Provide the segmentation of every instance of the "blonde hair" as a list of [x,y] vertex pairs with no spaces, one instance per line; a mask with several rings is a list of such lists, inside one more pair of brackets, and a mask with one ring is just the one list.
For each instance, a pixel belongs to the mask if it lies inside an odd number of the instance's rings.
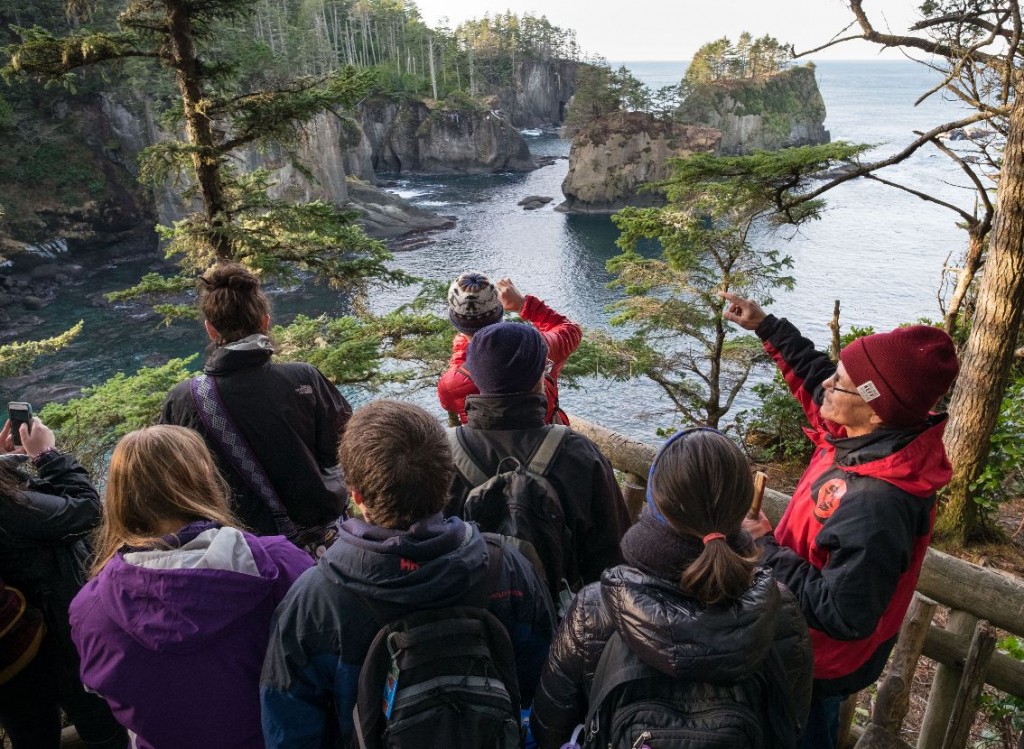
[[224,525],[238,526],[229,508],[230,489],[217,470],[209,450],[202,438],[194,431],[180,426],[158,425],[134,431],[124,436],[115,448],[111,460],[102,521],[96,536],[96,556],[90,572],[95,577],[119,550],[125,547],[150,548],[164,545],[158,529],[169,520],[181,520],[184,524],[198,520],[208,520]]

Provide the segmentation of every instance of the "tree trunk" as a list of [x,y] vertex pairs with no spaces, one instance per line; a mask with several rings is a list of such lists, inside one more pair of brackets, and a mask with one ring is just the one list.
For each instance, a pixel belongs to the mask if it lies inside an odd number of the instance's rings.
[[200,109],[203,98],[201,68],[194,50],[189,5],[181,0],[170,0],[166,3],[169,38],[177,82],[182,99],[186,133],[190,144],[198,149],[192,156],[199,190],[210,229],[208,239],[219,260],[229,260],[232,254],[229,240],[225,231],[226,209],[227,205],[220,171],[221,159],[211,121]]
[[1018,97],[1011,108],[1004,158],[997,193],[993,227],[969,336],[961,355],[961,369],[949,406],[950,419],[945,434],[945,445],[954,469],[953,477],[936,529],[937,534],[958,544],[966,544],[986,537],[990,533],[970,488],[986,465],[990,440],[1007,384],[1024,307],[1024,146],[1024,98]]
[[964,258],[963,265],[957,277],[957,281],[944,317],[944,327],[949,336],[955,336],[959,316],[972,282],[981,265],[987,231],[983,229],[982,224],[970,227],[968,248]]
[[438,100],[438,92],[435,67],[433,45],[433,35],[428,33],[428,41],[429,69],[432,91],[432,96],[434,100]]

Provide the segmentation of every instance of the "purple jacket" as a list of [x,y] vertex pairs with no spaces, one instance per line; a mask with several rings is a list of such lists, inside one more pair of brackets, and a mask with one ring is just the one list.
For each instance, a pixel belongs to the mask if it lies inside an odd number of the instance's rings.
[[260,722],[259,677],[269,637],[271,615],[296,578],[313,564],[309,556],[281,537],[258,537],[208,523],[192,523],[177,534],[177,549],[118,553],[77,595],[70,608],[72,635],[81,657],[81,677],[85,686],[106,698],[116,718],[132,733],[138,749],[264,748]]

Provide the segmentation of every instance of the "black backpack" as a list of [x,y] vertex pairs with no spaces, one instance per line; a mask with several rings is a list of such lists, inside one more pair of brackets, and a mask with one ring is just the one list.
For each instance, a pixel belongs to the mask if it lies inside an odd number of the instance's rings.
[[476,459],[465,442],[462,426],[448,431],[448,435],[454,461],[460,473],[474,487],[467,496],[462,513],[464,520],[478,524],[482,531],[501,535],[530,561],[549,590],[561,618],[571,598],[569,580],[576,582],[577,576],[566,569],[566,560],[573,551],[572,535],[567,525],[560,497],[546,475],[570,429],[563,425],[546,426],[544,436],[525,462],[514,456],[505,457],[498,464],[491,475],[483,464]]
[[596,670],[590,694],[590,707],[585,725],[584,749],[791,749],[796,746],[797,727],[780,657],[773,648],[768,659],[747,678],[733,685],[721,685],[677,679],[650,666],[629,650],[619,633],[615,632],[605,646]]
[[501,542],[488,538],[488,571],[483,581],[467,593],[464,605],[423,611],[402,616],[401,609],[364,599],[364,603],[380,620],[389,621],[374,638],[360,672],[356,706],[354,710],[355,747],[362,749],[436,749],[440,747],[470,747],[484,749],[517,749],[520,745],[520,695],[512,646],[506,629],[486,608],[500,577],[503,561]]

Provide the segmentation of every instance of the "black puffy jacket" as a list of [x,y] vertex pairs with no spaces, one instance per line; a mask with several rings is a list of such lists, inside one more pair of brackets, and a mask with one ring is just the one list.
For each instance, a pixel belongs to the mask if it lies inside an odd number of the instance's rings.
[[607,571],[599,582],[588,586],[579,593],[557,633],[536,694],[530,727],[542,749],[557,748],[568,739],[575,726],[585,721],[592,681],[604,646],[616,629],[630,649],[647,664],[663,672],[684,679],[719,684],[732,684],[746,677],[775,648],[782,660],[790,686],[794,716],[803,726],[809,708],[812,678],[812,655],[807,628],[794,597],[766,569],[759,569],[749,590],[733,604],[706,606],[679,590],[678,585],[625,564]]
[[99,525],[101,518],[101,501],[84,468],[70,455],[51,453],[41,456],[37,478],[26,479],[25,489],[15,497],[0,496],[0,576],[4,582],[21,590],[28,601],[43,611],[49,631],[65,654],[77,660],[68,625],[68,606],[86,580],[85,564],[90,553],[86,538]]

